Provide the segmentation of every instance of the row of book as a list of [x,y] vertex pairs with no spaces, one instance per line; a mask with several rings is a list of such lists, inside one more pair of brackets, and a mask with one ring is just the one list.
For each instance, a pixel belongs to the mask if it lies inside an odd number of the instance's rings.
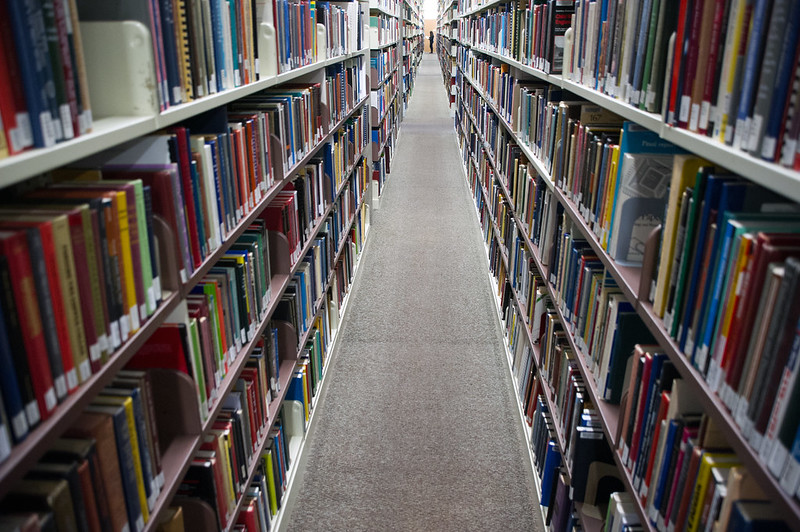
[[357,3],[348,3],[344,6],[328,2],[317,3],[317,23],[321,23],[326,29],[326,53],[328,58],[355,52],[362,49],[366,44],[362,31],[364,23],[365,14]]
[[382,13],[370,15],[370,29],[371,33],[370,42],[371,48],[382,48],[396,42],[400,39],[400,21],[395,17]]
[[572,16],[575,10],[575,2],[571,0],[552,0],[545,2],[513,2],[496,5],[473,16],[458,19],[454,34],[462,43],[509,57],[523,64],[550,74],[561,74],[564,62],[565,34],[572,24]]
[[60,141],[72,139],[90,132],[92,127],[92,113],[80,27],[78,23],[78,11],[75,1],[53,3],[33,2],[30,6],[19,2],[6,2],[0,12],[0,17],[3,21],[0,44],[0,119],[0,157],[16,154],[30,147],[49,147]]
[[[465,157],[465,161],[469,160],[468,173],[474,191],[479,187],[481,195],[487,194],[484,210],[489,226],[484,220],[484,228],[494,226],[499,241],[505,249],[503,255],[508,257],[510,285],[514,291],[514,297],[522,303],[519,307],[526,311],[525,299],[531,297],[531,287],[538,288],[542,279],[533,277],[527,285],[524,280],[531,277],[530,254],[548,250],[539,261],[548,266],[549,282],[568,330],[596,384],[598,395],[610,402],[618,402],[626,394],[625,381],[631,374],[631,363],[637,358],[629,356],[634,343],[652,341],[652,337],[631,305],[621,294],[619,289],[581,233],[575,231],[571,218],[540,178],[536,178],[535,203],[553,207],[540,209],[544,214],[540,217],[534,217],[530,235],[536,248],[532,250],[524,249],[525,237],[518,233],[515,219],[508,214],[511,209],[505,198],[501,197],[497,186],[490,186],[488,180],[502,180],[502,173],[498,169],[492,156],[492,147],[476,129],[470,111],[468,123],[462,128],[462,149],[478,150],[477,159],[483,159],[482,164],[477,162],[475,153]],[[544,336],[539,364],[543,377],[552,376],[551,369],[560,358],[551,359],[551,354],[559,353],[569,360],[569,344],[558,340],[563,334],[557,316],[553,315],[555,322],[539,322],[541,315],[534,307],[533,315],[518,317],[516,307],[512,316],[505,315],[511,340],[511,316],[515,323],[528,322],[532,328],[544,326],[549,332]],[[654,474],[653,463],[663,466],[662,455],[654,454],[653,441],[640,447],[639,457],[632,459],[634,486],[644,494],[650,489],[650,497],[654,500],[658,480],[668,481],[666,476],[656,476],[652,484],[650,477]],[[786,353],[788,358],[795,335],[796,318],[788,317],[782,322],[786,328],[785,338],[789,346]],[[792,478],[792,459],[784,452],[780,466],[785,483]],[[771,393],[768,405],[763,406],[772,417],[781,412],[780,403],[773,404],[775,394]],[[651,429],[639,430],[647,437],[653,437],[654,417],[657,413],[651,413]],[[510,223],[511,234],[515,235],[515,246],[509,246],[508,234],[503,228]],[[790,394],[793,380],[783,383],[781,394]],[[528,163],[523,159],[512,166],[514,176],[519,175],[519,167]],[[791,378],[792,368],[784,372],[782,364],[776,371],[787,379]],[[664,385],[670,384],[677,372],[672,366],[672,377],[665,373]],[[787,285],[783,288],[788,291],[783,309],[793,296]],[[666,512],[666,501],[659,494],[658,505],[665,504],[662,513]],[[551,233],[555,236],[546,244],[543,237]],[[617,338],[616,330],[625,331],[625,336]],[[632,376],[629,387],[639,383]],[[696,401],[684,399],[684,403],[697,405]],[[558,406],[560,398],[556,391],[555,400]],[[658,518],[654,515],[652,519],[655,527]],[[760,373],[768,372],[769,368],[761,368]],[[704,528],[708,523],[706,514],[703,523]],[[797,426],[787,432],[796,433]],[[519,156],[506,159],[513,162]],[[550,384],[557,389],[561,384]],[[795,436],[791,436],[790,449]],[[623,428],[629,426],[623,421]],[[624,453],[623,460],[629,460]],[[673,156],[676,160],[683,156]]]
[[781,530],[788,530],[778,511],[766,498],[754,480],[729,448],[726,439],[708,417],[703,414],[688,384],[679,377],[673,363],[655,346],[637,345],[626,374],[630,376],[622,409],[618,450],[621,460],[632,476],[633,496],[640,501],[651,526],[659,530],[740,530],[751,518],[747,512],[737,508],[741,501],[758,501],[763,511],[758,519],[770,521],[770,527]]
[[240,500],[245,496],[249,496],[252,488],[251,475],[253,464],[260,461],[265,440],[282,434],[281,420],[269,419],[271,383],[273,379],[263,368],[261,353],[255,353],[248,362],[254,362],[244,369],[232,389],[224,398],[219,413],[202,438],[202,443],[192,459],[189,468],[176,493],[176,502],[186,497],[198,498],[210,505],[216,515],[218,529],[223,530],[229,527]]
[[0,510],[6,516],[33,512],[41,530],[142,530],[149,521],[157,499],[164,485],[162,458],[165,442],[158,437],[161,420],[156,419],[155,398],[148,371],[124,370],[117,374],[111,384],[99,393],[60,438],[54,440],[41,460],[28,471],[24,479],[12,487],[0,504]]
[[[796,349],[797,325],[800,309],[796,308],[798,255],[795,245],[798,234],[796,206],[777,196],[716,169],[701,158],[687,156],[676,159],[661,242],[661,254],[652,294],[654,314],[662,316],[665,328],[731,413],[745,436],[786,490],[792,493],[797,491],[797,464],[790,456],[797,428],[796,416],[787,405],[795,386],[793,353]],[[774,214],[773,205],[781,205],[782,214]]]
[[370,0],[370,8],[379,9],[387,13],[391,14],[395,14],[399,17],[399,13],[404,4],[398,0]]
[[[381,84],[370,92],[371,102],[371,106],[375,111],[379,120],[382,121],[387,114],[388,109],[392,105],[396,98],[400,80],[400,76],[396,68],[381,83]],[[371,125],[377,126],[377,121]]]
[[377,88],[379,83],[382,83],[388,75],[396,69],[398,64],[398,51],[396,47],[389,47],[384,49],[372,50],[370,57],[370,63],[372,71],[371,78],[373,81],[373,88]]
[[162,294],[152,222],[153,216],[151,189],[143,180],[117,174],[113,180],[66,181],[25,193],[0,210],[3,293],[0,350],[3,380],[2,391],[4,405],[14,441],[20,442],[32,427],[50,416],[58,404],[103,367],[115,350],[155,312],[162,298]]

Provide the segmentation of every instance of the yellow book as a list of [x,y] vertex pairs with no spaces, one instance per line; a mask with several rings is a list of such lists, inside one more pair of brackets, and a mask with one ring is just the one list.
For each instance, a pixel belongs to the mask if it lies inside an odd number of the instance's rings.
[[712,452],[704,452],[698,472],[688,512],[686,532],[697,532],[700,524],[703,508],[703,504],[708,486],[712,467],[733,467],[740,464],[735,454],[730,453]]
[[225,430],[220,433],[218,437],[220,441],[220,448],[223,449],[223,464],[225,467],[223,471],[225,476],[226,490],[228,493],[228,513],[232,512],[236,504],[236,494],[233,477],[233,465],[230,460],[231,440],[231,436],[230,431]]
[[129,220],[127,209],[127,201],[125,191],[117,191],[114,196],[119,222],[121,259],[123,268],[123,272],[124,288],[129,309],[128,310],[130,328],[129,333],[135,333],[140,327],[139,313],[136,295],[130,233]]
[[262,457],[266,465],[266,476],[270,513],[274,516],[277,512],[277,503],[276,488],[274,478],[272,451],[273,450],[269,449],[263,453]]
[[[730,98],[734,88],[736,68],[742,34],[747,2],[746,0],[734,0],[731,9],[730,17],[728,23],[729,30],[727,36],[723,58],[723,71],[721,72],[717,103],[718,107],[717,111],[718,115],[713,132],[713,137],[721,142],[725,142],[729,138],[732,142],[733,132],[728,126],[731,117],[728,115]],[[731,22],[734,26],[730,28]]]
[[600,220],[600,230],[599,235],[603,248],[607,249],[608,238],[609,234],[608,229],[610,223],[614,193],[618,173],[619,155],[619,145],[613,147],[608,179],[606,182],[606,187],[603,198],[601,215]]
[[739,298],[741,290],[740,286],[746,269],[753,251],[754,236],[751,234],[744,234],[739,244],[738,249],[737,257],[729,277],[730,283],[727,289],[722,312],[716,335],[718,339],[715,344],[715,353],[713,359],[719,361],[718,358],[724,350],[732,321],[734,309]]
[[711,164],[706,161],[691,154],[675,154],[670,186],[667,213],[662,228],[661,248],[653,307],[654,311],[659,317],[663,317],[665,309],[669,285],[674,258],[677,227],[679,220],[680,203],[681,195],[686,187],[693,185],[699,168]]
[[9,156],[9,152],[6,137],[5,132],[3,128],[2,123],[0,123],[0,159],[5,158]]
[[145,523],[149,521],[149,510],[153,501],[149,502],[147,496],[145,486],[146,481],[142,468],[142,462],[138,440],[138,435],[133,408],[133,400],[129,397],[99,395],[94,399],[93,404],[100,405],[120,405],[124,407],[127,421],[130,442],[137,488],[142,515]]

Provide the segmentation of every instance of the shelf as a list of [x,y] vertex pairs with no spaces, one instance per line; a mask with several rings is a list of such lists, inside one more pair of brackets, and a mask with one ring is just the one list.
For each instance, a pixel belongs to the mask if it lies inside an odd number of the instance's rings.
[[369,11],[377,11],[393,18],[399,18],[400,15],[396,12],[393,12],[382,6],[374,5],[370,1]]
[[[618,265],[601,246],[590,227],[584,220],[577,205],[561,190],[550,183],[556,198],[564,206],[569,218],[584,236],[608,271],[612,273],[627,299],[635,305],[637,311],[683,377],[693,388],[706,413],[722,431],[731,447],[784,517],[791,523],[800,523],[800,506],[795,499],[781,488],[778,481],[764,468],[763,461],[742,434],[731,414],[720,402],[703,377],[690,363],[670,336],[648,302],[638,300],[641,268]],[[746,153],[721,144],[707,137],[665,125],[660,115],[649,113],[558,76],[551,76],[496,53],[475,47],[476,51],[498,59],[541,80],[552,83],[658,133],[662,138],[701,156],[723,167],[732,168],[750,180],[776,191],[795,201],[800,201],[800,173],[755,158]],[[620,406],[610,405],[599,399],[597,387],[582,354],[577,355],[581,371],[587,378],[587,387],[594,403],[600,410],[603,429],[610,446],[615,449],[620,410]],[[464,77],[495,112],[512,137],[518,141],[516,134],[481,88],[465,73]],[[549,183],[550,177],[543,165],[523,144],[518,142],[526,156]],[[618,453],[614,451],[615,460],[629,490],[634,493],[630,473],[621,463]],[[496,178],[509,204],[514,205],[503,184],[501,172],[496,172]],[[637,504],[637,511],[646,527],[652,530],[641,504]],[[566,334],[572,349],[580,354],[572,334]],[[462,99],[464,114],[474,121],[469,108]],[[569,332],[566,321],[560,307],[556,306],[559,317]],[[553,287],[547,282],[549,292],[554,301],[558,301]],[[543,270],[537,253],[533,253],[541,272]],[[529,249],[535,249],[525,235]]]
[[394,46],[400,43],[400,39],[396,39],[396,40],[382,44],[380,44],[376,45],[371,48],[371,51],[373,51],[389,47]]

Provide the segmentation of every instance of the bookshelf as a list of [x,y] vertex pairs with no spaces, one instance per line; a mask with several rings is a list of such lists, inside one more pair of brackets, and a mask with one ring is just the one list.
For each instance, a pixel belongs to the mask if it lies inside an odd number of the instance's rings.
[[[662,234],[654,231],[646,242],[645,264],[620,264],[609,251],[601,229],[582,199],[555,175],[556,149],[546,142],[555,135],[555,130],[524,130],[518,87],[545,88],[534,102],[543,121],[554,115],[542,113],[552,101],[584,102],[632,123],[715,166],[779,194],[787,204],[800,201],[800,175],[796,170],[751,154],[671,121],[666,104],[662,110],[651,111],[631,102],[636,96],[609,88],[610,81],[586,67],[578,71],[576,65],[592,64],[578,47],[580,15],[577,8],[589,9],[589,2],[570,2],[572,20],[564,28],[563,71],[551,67],[553,48],[525,47],[524,42],[547,42],[529,38],[541,34],[541,25],[554,5],[521,6],[501,0],[486,2],[453,2],[439,1],[438,29],[439,57],[445,89],[455,95],[455,127],[463,157],[465,176],[476,203],[477,215],[485,236],[490,277],[497,293],[498,316],[506,332],[508,362],[518,394],[520,410],[529,439],[537,436],[530,431],[531,400],[522,391],[537,390],[555,426],[550,437],[565,458],[570,451],[573,435],[565,432],[562,408],[552,373],[553,356],[543,352],[548,342],[535,336],[529,282],[520,284],[518,275],[526,275],[530,258],[530,270],[542,279],[532,286],[552,302],[550,323],[559,331],[558,350],[568,350],[583,392],[595,411],[597,428],[606,441],[623,490],[634,494],[636,514],[647,530],[657,530],[650,499],[642,503],[638,465],[631,466],[622,455],[622,446],[627,444],[622,423],[627,404],[609,404],[597,379],[598,370],[575,323],[575,311],[567,301],[566,259],[549,255],[556,244],[539,231],[574,235],[604,275],[609,277],[648,331],[658,349],[675,368],[676,376],[684,381],[704,413],[789,528],[800,526],[800,504],[768,467],[764,455],[741,430],[741,419],[724,405],[702,370],[697,369],[654,308],[649,295],[658,274],[654,267]],[[529,206],[546,196],[557,208],[559,222],[538,221],[535,234]],[[604,517],[583,503],[575,502],[574,514],[585,528],[602,529]],[[542,491],[542,467],[532,449],[532,463]],[[560,460],[567,479],[575,472],[566,459]],[[669,91],[669,69],[664,82],[664,93]],[[582,16],[592,18],[596,12],[585,11]],[[509,173],[516,168],[522,178]]]
[[[158,369],[148,370],[148,398],[156,404],[152,419],[136,419],[141,444],[160,447],[160,471],[154,470],[147,490],[149,517],[130,529],[156,530],[170,506],[185,505],[186,530],[218,529],[214,506],[186,497],[184,482],[214,432],[229,400],[251,376],[251,364],[263,353],[265,337],[272,333],[280,375],[274,396],[258,373],[260,406],[249,402],[254,444],[242,461],[243,469],[224,519],[231,531],[253,501],[247,495],[248,488],[263,472],[263,458],[277,424],[286,423],[287,393],[296,377],[318,370],[324,376],[359,263],[369,232],[374,169],[390,165],[373,155],[390,156],[399,130],[399,107],[408,103],[420,54],[420,4],[414,1],[329,3],[287,2],[272,3],[230,2],[232,13],[223,15],[221,41],[232,48],[210,51],[213,59],[241,69],[214,84],[212,72],[199,73],[200,62],[188,64],[201,49],[175,53],[187,68],[179,82],[182,97],[160,88],[174,72],[166,72],[170,52],[160,48],[171,35],[146,13],[149,8],[173,9],[172,2],[126,2],[117,6],[83,0],[64,2],[86,30],[83,47],[95,51],[129,45],[125,38],[131,30],[142,40],[128,62],[117,60],[122,74],[96,82],[97,65],[87,60],[87,92],[139,90],[142,106],[94,107],[91,130],[41,147],[30,147],[0,158],[0,186],[9,199],[46,186],[65,169],[117,157],[174,127],[185,127],[209,135],[205,121],[228,120],[258,99],[294,90],[293,102],[302,102],[309,129],[290,140],[276,121],[263,137],[250,136],[239,146],[229,125],[230,152],[218,153],[220,164],[231,164],[225,178],[216,166],[217,189],[213,191],[199,181],[190,182],[199,216],[209,216],[211,202],[218,202],[221,238],[212,243],[215,221],[207,219],[204,230],[209,239],[184,273],[180,231],[158,213],[152,216],[153,264],[160,279],[158,304],[147,316],[143,299],[141,325],[104,354],[107,359],[58,403],[45,419],[31,425],[0,458],[0,500],[13,493],[61,435],[71,433],[87,407],[119,382],[121,373],[164,328],[186,319],[206,286],[286,191],[316,178],[304,233],[292,237],[277,230],[264,231],[267,254],[258,259],[266,262],[265,295],[256,306],[257,263],[251,254],[248,300],[249,325],[223,345],[222,330],[234,331],[233,305],[220,318],[211,343],[182,344],[200,357],[210,352],[208,360],[195,359],[187,373]],[[316,256],[325,258],[324,276],[305,286],[315,299],[300,311],[301,327],[278,319],[289,295],[308,274]],[[189,39],[211,29],[186,28],[200,3],[188,2],[175,8],[176,40]],[[384,51],[393,53],[390,71],[378,81],[367,62]],[[293,427],[292,463],[298,462],[306,427],[313,417]],[[14,57],[15,44],[8,32],[0,45],[0,55]],[[327,382],[322,377],[304,403],[313,414],[312,398]],[[382,87],[388,100],[379,112],[372,99]],[[191,224],[187,203],[181,206],[179,228]],[[372,145],[374,129],[380,132],[385,123],[387,135],[380,145]],[[271,525],[280,527],[282,512],[266,510]],[[370,32],[371,12],[386,22],[385,26]],[[193,75],[203,77],[202,91],[192,94]],[[283,496],[290,489],[296,468],[290,468]],[[145,74],[124,71],[135,63],[144,67]],[[149,431],[157,426],[162,443],[150,439]],[[285,156],[280,150],[291,142],[299,145]],[[231,191],[239,195],[228,204],[223,196]],[[206,408],[202,387],[212,391]],[[300,27],[302,37],[293,40],[291,33]],[[198,178],[203,153],[196,155]],[[9,78],[0,78],[4,96]],[[3,429],[11,430],[3,410]],[[3,365],[2,372],[13,375],[13,368]],[[222,5],[212,0],[212,10]]]

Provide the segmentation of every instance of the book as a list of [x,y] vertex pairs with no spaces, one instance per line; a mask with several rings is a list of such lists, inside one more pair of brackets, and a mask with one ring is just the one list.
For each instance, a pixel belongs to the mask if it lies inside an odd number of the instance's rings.
[[658,135],[630,122],[624,124],[620,150],[620,162],[612,213],[608,251],[612,258],[620,264],[638,264],[643,260],[644,244],[651,230],[661,222],[666,204],[669,179],[672,169],[672,157],[677,149],[669,143],[661,140]]
[[673,258],[675,251],[674,245],[675,241],[678,216],[680,193],[694,182],[698,169],[708,164],[702,159],[690,154],[676,154],[673,160],[671,177],[669,187],[669,197],[667,203],[666,215],[662,229],[661,252],[659,256],[658,275],[653,305],[654,310],[658,316],[663,316],[666,303],[666,298],[669,280],[671,275]]
[[14,511],[51,512],[58,530],[78,530],[74,513],[73,504],[67,480],[22,479],[4,499],[1,506],[4,511]]

